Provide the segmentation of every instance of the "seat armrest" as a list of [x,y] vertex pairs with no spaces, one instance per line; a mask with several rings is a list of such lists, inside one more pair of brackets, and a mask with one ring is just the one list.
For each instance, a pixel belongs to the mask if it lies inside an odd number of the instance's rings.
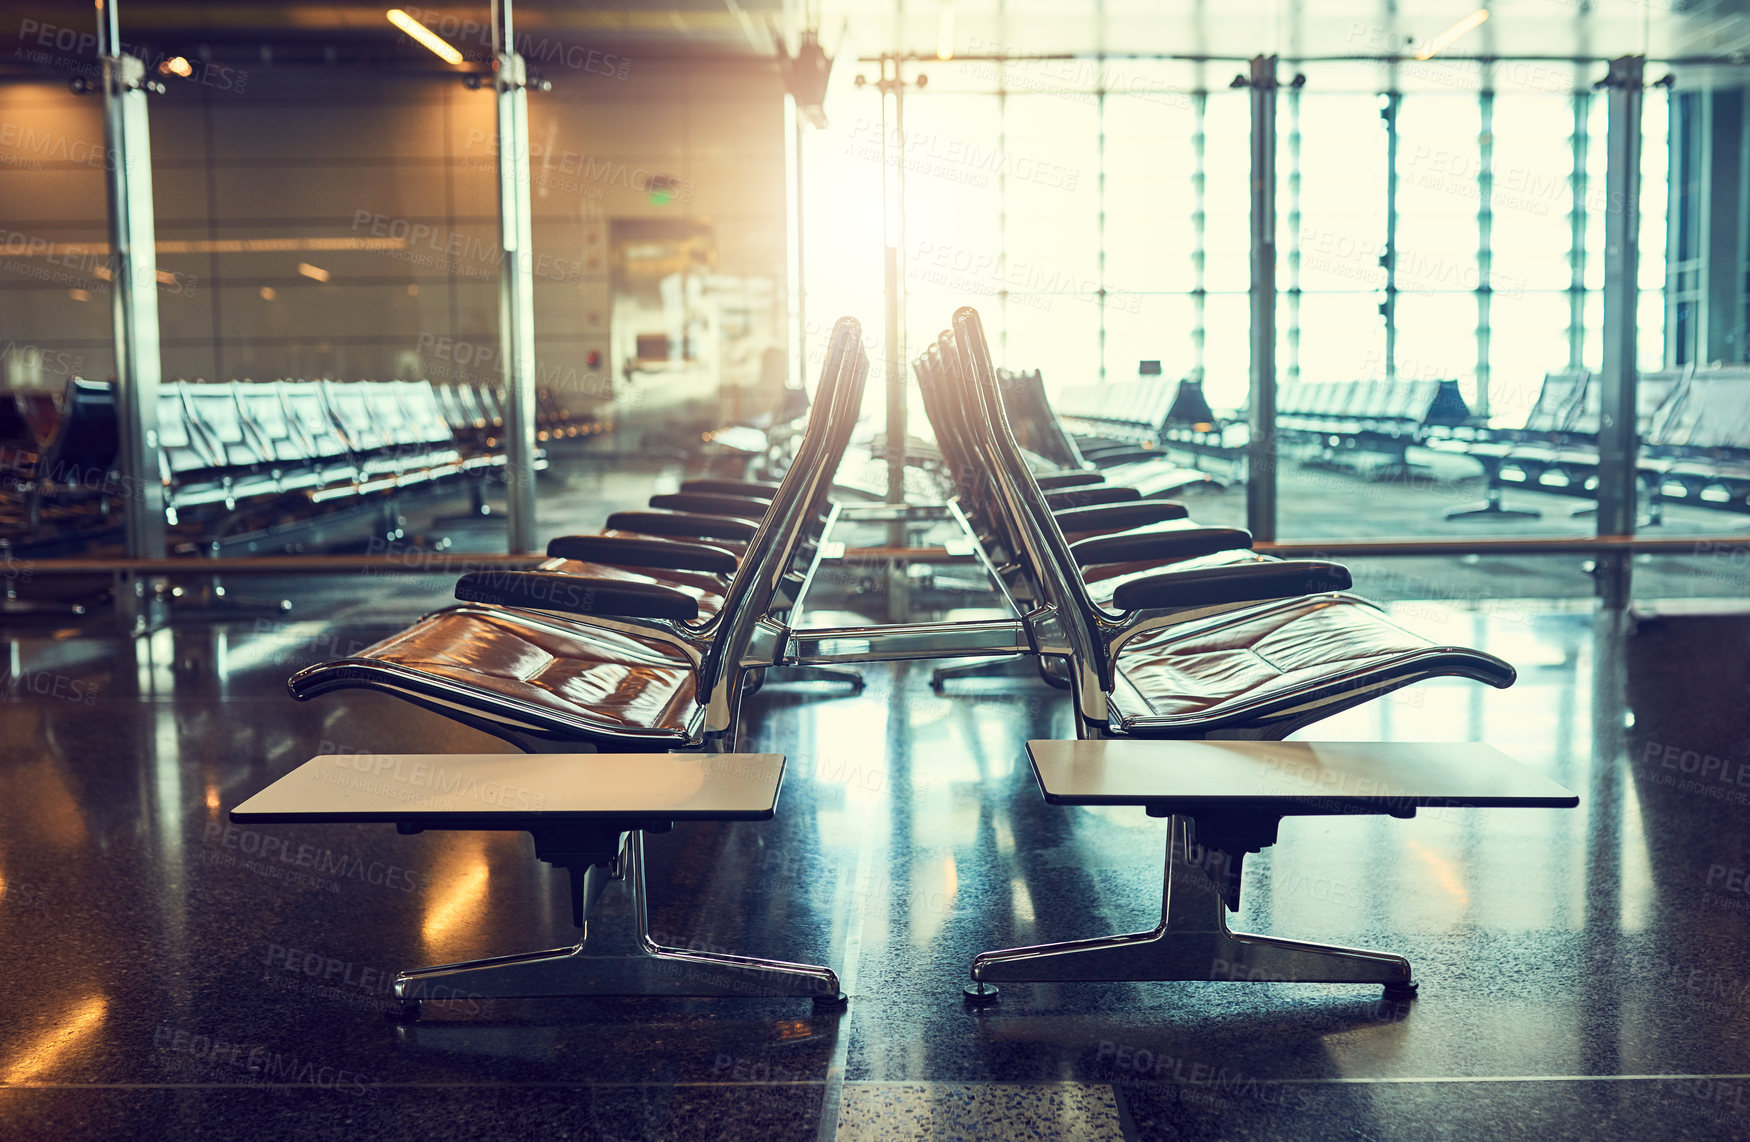
[[1106,468],[1130,463],[1167,460],[1167,456],[1164,451],[1154,448],[1133,447],[1125,449],[1115,449],[1104,451],[1092,459],[1098,468]]
[[1181,559],[1227,551],[1248,549],[1252,541],[1251,533],[1243,529],[1219,527],[1201,527],[1166,531],[1138,532],[1090,538],[1071,544],[1070,551],[1079,566],[1157,559]]
[[762,519],[770,506],[768,502],[751,498],[707,493],[671,493],[650,497],[649,506],[655,508],[720,516],[727,516],[753,520]]
[[1344,590],[1353,586],[1350,574],[1343,565],[1321,561],[1280,561],[1163,573],[1122,583],[1113,594],[1113,606],[1124,611],[1164,608],[1180,608],[1288,598]]
[[681,592],[650,584],[600,579],[557,573],[521,571],[483,571],[466,573],[457,583],[454,596],[461,601],[512,607],[631,618],[692,619],[699,617],[696,600]]
[[728,495],[770,501],[778,488],[778,484],[720,478],[700,478],[681,482],[679,490],[683,493],[694,493]]
[[1066,535],[1079,533],[1115,531],[1187,518],[1188,512],[1183,504],[1168,501],[1142,500],[1144,501],[1063,510],[1053,513],[1060,528]]
[[626,511],[611,514],[606,521],[606,529],[629,531],[653,535],[668,535],[701,539],[717,539],[744,542],[752,539],[757,530],[756,524],[724,516],[664,511]]
[[1104,482],[1104,477],[1095,472],[1060,472],[1036,476],[1036,481],[1043,490],[1058,490],[1100,484]]
[[1119,487],[1099,486],[1097,487],[1077,488],[1054,492],[1046,491],[1044,497],[1048,506],[1054,513],[1061,510],[1135,501],[1141,499],[1140,491],[1132,487]]
[[698,571],[726,575],[733,574],[740,564],[733,552],[709,545],[662,539],[577,535],[554,538],[547,546],[547,555],[551,557],[635,567],[657,568],[681,571]]

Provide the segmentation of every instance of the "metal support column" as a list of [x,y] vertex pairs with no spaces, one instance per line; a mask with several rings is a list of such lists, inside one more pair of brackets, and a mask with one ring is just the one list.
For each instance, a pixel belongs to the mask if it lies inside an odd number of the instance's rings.
[[1389,380],[1397,375],[1396,350],[1396,310],[1397,294],[1395,261],[1398,217],[1397,198],[1399,180],[1398,169],[1399,136],[1398,117],[1402,96],[1396,90],[1396,64],[1392,66],[1394,90],[1387,94],[1381,114],[1387,134],[1384,215],[1384,251],[1380,256],[1380,264],[1384,271],[1383,294],[1379,309],[1384,325],[1384,350],[1383,375]]
[[[96,0],[100,59],[108,193],[108,221],[119,437],[118,467],[122,477],[127,550],[130,559],[161,559],[166,549],[163,487],[157,468],[157,406],[162,367],[158,310],[152,173],[146,100],[151,85],[142,60],[122,51],[116,0]],[[157,627],[161,616],[148,577],[129,575],[118,577],[117,616],[124,630],[139,632]]]
[[1247,472],[1247,525],[1257,541],[1272,541],[1276,538],[1277,447],[1275,425],[1276,395],[1276,154],[1277,58],[1261,56],[1251,59],[1249,75],[1240,81],[1250,88],[1251,138],[1250,226],[1251,230],[1250,315],[1251,360],[1249,402],[1249,438]]
[[795,97],[792,93],[787,98],[787,116],[790,121],[787,160],[790,166],[789,174],[791,250],[789,261],[789,293],[790,339],[795,351],[795,365],[787,379],[788,384],[806,388],[810,375],[805,285],[806,275],[803,154],[805,122]]
[[887,351],[885,433],[888,466],[887,503],[904,504],[904,475],[907,412],[904,330],[904,251],[906,150],[903,111],[905,88],[899,56],[887,56],[882,59],[882,77],[878,86],[882,96],[884,164],[886,347]]
[[[896,54],[882,55],[877,85],[882,104],[886,377],[885,402],[885,456],[887,463],[886,503],[904,505],[907,431],[907,350],[905,342],[905,168],[907,159],[904,123],[904,105],[907,83],[902,74],[903,57]],[[908,568],[897,560],[889,565],[887,580],[888,621],[904,622],[910,619]],[[904,519],[895,519],[889,527],[889,543],[896,547],[909,546]],[[922,88],[928,80],[921,75],[915,82]]]
[[[1628,536],[1634,533],[1637,507],[1637,427],[1636,422],[1639,208],[1644,58],[1627,55],[1611,61],[1602,86],[1607,89],[1608,110],[1602,372],[1599,435],[1598,535]],[[1597,595],[1607,608],[1621,608],[1630,601],[1630,560],[1621,553],[1600,554],[1595,570]]]
[[1480,126],[1479,133],[1478,206],[1477,214],[1478,234],[1477,264],[1478,272],[1475,380],[1475,397],[1471,404],[1473,415],[1486,419],[1492,411],[1491,376],[1491,339],[1493,315],[1492,294],[1493,157],[1494,91],[1485,77],[1485,84],[1479,95]]
[[1572,172],[1569,220],[1570,229],[1569,344],[1568,369],[1577,370],[1584,368],[1585,350],[1587,233],[1588,173],[1590,94],[1578,80],[1573,98]]
[[536,543],[535,459],[535,355],[533,317],[532,221],[526,64],[515,48],[511,0],[492,0],[493,82],[497,105],[497,131],[500,201],[501,264],[499,325],[504,398],[508,550],[513,553],[533,551]]

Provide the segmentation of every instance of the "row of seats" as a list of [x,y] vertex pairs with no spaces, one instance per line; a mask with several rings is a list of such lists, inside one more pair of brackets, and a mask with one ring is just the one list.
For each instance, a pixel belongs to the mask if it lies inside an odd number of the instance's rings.
[[800,598],[834,512],[827,496],[857,420],[867,365],[856,322],[846,320],[835,332],[821,386],[790,463],[777,483],[718,478],[691,479],[676,493],[652,496],[649,511],[614,513],[601,534],[561,537],[548,545],[549,560],[529,572],[491,572],[465,576],[456,589],[463,604],[427,616],[410,629],[347,657],[301,670],[289,683],[293,696],[305,700],[336,689],[366,688],[390,693],[535,751],[584,745],[630,751],[721,746],[737,733],[742,694],[758,680],[754,638],[769,652],[770,624],[782,622]]
[[1058,409],[1072,432],[1091,441],[1111,441],[1134,444],[1152,444],[1160,442],[1168,428],[1207,432],[1215,427],[1217,418],[1204,397],[1201,382],[1188,379],[1172,380],[1159,376],[1143,376],[1135,380],[1108,384],[1086,384],[1067,387],[1058,398]]
[[1325,382],[1304,382],[1280,386],[1277,396],[1277,423],[1279,431],[1346,436],[1369,434],[1420,441],[1445,430],[1469,426],[1474,420],[1455,380],[1390,379]]
[[[1467,431],[1475,422],[1455,380],[1372,379],[1322,382],[1299,382],[1281,386],[1277,391],[1276,428],[1279,441],[1303,447],[1306,462],[1335,463],[1350,453],[1385,458],[1370,462],[1370,471],[1376,475],[1408,469],[1408,448]],[[1198,423],[1183,417],[1168,417],[1159,430],[1158,442],[1177,451],[1236,460],[1249,444],[1248,426],[1241,420],[1222,421],[1212,413]]]
[[951,450],[961,474],[961,499],[981,522],[980,540],[992,545],[990,565],[1010,569],[1010,591],[1064,628],[1039,637],[1071,642],[1069,680],[1090,735],[1276,737],[1399,686],[1439,674],[1456,674],[1504,687],[1513,681],[1512,667],[1482,652],[1435,646],[1391,622],[1374,605],[1348,593],[1348,572],[1335,564],[1267,559],[1249,551],[1250,536],[1238,529],[1197,527],[1180,504],[1111,508],[1069,517],[1052,503],[1016,437],[974,310],[957,313],[954,329],[916,364],[939,440],[962,442]]
[[[743,700],[772,668],[793,664],[796,644],[854,644],[867,659],[910,658],[959,632],[991,634],[989,621],[907,624],[888,631],[798,632],[791,625],[831,535],[838,510],[828,496],[856,422],[868,368],[857,323],[846,318],[836,329],[813,412],[788,468],[776,483],[700,479],[652,500],[648,511],[615,513],[601,534],[558,538],[535,570],[469,573],[455,587],[459,602],[362,651],[299,671],[288,684],[299,700],[349,688],[380,691],[537,752],[732,752],[743,729]],[[964,309],[916,371],[956,495],[952,505],[1011,601],[1012,647],[1030,647],[1046,677],[1069,688],[1080,737],[1276,737],[1401,686],[1444,674],[1510,685],[1512,667],[1478,651],[1432,645],[1397,627],[1372,605],[1352,595],[1347,570],[1329,562],[1272,560],[1251,551],[1244,531],[1193,525],[1181,503],[1149,498],[1088,468],[1065,470],[1018,444],[976,312]],[[643,823],[620,819],[582,855],[535,821],[473,817],[467,826],[533,831],[537,857],[573,869],[573,918],[581,924],[592,898],[581,865],[619,870],[622,851],[636,866]],[[546,971],[542,957],[509,957],[408,974],[396,982],[398,998],[441,973]],[[1215,879],[1228,908],[1237,907],[1240,849]],[[645,940],[645,955],[684,959]],[[767,961],[774,978],[801,968]],[[1092,503],[1054,497],[1115,493]],[[1064,432],[1058,424],[1032,426],[1042,436]],[[555,994],[505,986],[504,995]],[[761,964],[713,953],[717,963]],[[651,757],[652,773],[676,760]]]
[[1082,485],[1097,483],[1134,489],[1141,498],[1160,498],[1181,494],[1195,487],[1214,489],[1220,484],[1202,471],[1173,463],[1149,440],[1133,445],[1077,438],[1061,420],[1045,391],[1041,373],[998,370],[998,381],[1009,407],[1015,410],[1023,447],[1037,460],[1035,467],[1043,484],[1057,490],[1071,482],[1066,474],[1075,474]]
[[[156,460],[168,521],[179,543],[207,546],[239,533],[259,533],[346,507],[380,508],[391,497],[465,476],[481,477],[504,466],[496,404],[490,390],[417,381],[363,382],[291,381],[175,382],[160,384],[157,403]],[[27,542],[86,537],[111,525],[114,503],[129,491],[118,470],[119,426],[112,383],[71,378],[52,432],[37,454],[11,472],[13,516]]]
[[[1637,475],[1651,524],[1661,522],[1663,503],[1672,502],[1743,512],[1750,511],[1750,370],[1743,367],[1688,368],[1640,374],[1636,391]],[[1548,373],[1522,426],[1480,434],[1477,439],[1436,442],[1435,447],[1464,454],[1478,463],[1486,478],[1487,498],[1481,506],[1450,511],[1448,518],[1538,515],[1535,510],[1506,507],[1502,492],[1510,485],[1590,499],[1596,498],[1600,466],[1598,439],[1602,406],[1600,377],[1585,371]]]

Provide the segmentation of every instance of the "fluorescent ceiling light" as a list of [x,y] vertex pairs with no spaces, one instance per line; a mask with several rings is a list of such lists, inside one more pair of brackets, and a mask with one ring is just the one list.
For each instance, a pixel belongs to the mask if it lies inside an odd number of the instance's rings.
[[461,64],[464,58],[460,52],[403,10],[396,8],[388,10],[386,14],[389,21],[413,39],[451,65]]
[[298,273],[314,280],[325,283],[329,281],[331,276],[329,271],[305,262],[300,262],[297,267]]
[[1478,27],[1490,18],[1490,12],[1485,8],[1479,8],[1474,11],[1435,37],[1415,53],[1417,59],[1424,61],[1430,59],[1455,41]]

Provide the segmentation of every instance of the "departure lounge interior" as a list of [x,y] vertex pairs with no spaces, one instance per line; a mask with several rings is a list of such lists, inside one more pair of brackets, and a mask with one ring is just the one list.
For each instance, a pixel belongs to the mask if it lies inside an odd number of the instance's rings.
[[1696,1140],[1750,1136],[1750,16],[1728,0],[654,0],[503,0],[389,8],[353,0],[0,0],[0,980],[0,1139],[898,1140]]

